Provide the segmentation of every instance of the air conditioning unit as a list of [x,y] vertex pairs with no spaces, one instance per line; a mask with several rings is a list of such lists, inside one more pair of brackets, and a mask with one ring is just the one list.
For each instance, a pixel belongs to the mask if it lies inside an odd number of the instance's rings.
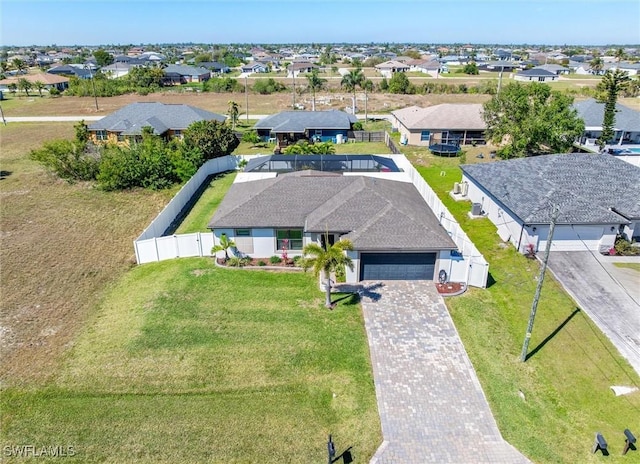
[[472,205],[471,214],[474,216],[478,216],[482,215],[482,205],[479,203],[473,203]]
[[460,194],[461,190],[460,183],[456,182],[455,182],[453,186],[453,193],[456,194]]
[[461,183],[461,192],[462,196],[467,196],[469,188],[469,186],[468,182],[465,182]]

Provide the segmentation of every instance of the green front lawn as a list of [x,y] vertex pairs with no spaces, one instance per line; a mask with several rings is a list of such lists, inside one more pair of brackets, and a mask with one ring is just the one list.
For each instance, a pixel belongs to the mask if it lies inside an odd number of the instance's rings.
[[[471,289],[462,296],[446,300],[457,329],[475,368],[504,438],[537,463],[593,463],[602,461],[602,456],[592,454],[590,449],[596,431],[601,431],[610,444],[611,455],[607,459],[611,462],[629,462],[629,456],[620,456],[624,442],[623,429],[637,427],[640,414],[640,393],[616,398],[609,387],[616,385],[640,386],[640,378],[585,313],[581,311],[551,275],[546,276],[529,350],[530,359],[522,364],[519,358],[539,271],[539,263],[526,258],[501,242],[492,223],[487,219],[468,219],[470,204],[466,202],[454,202],[447,193],[462,176],[455,159],[440,160],[432,158],[426,160],[429,166],[417,168],[443,201],[490,264],[490,280],[488,289]],[[519,390],[525,395],[524,401],[520,396]]]
[[332,433],[341,451],[350,446],[359,463],[368,461],[382,441],[367,342],[359,304],[349,296],[332,311],[325,310],[316,279],[311,274],[219,269],[208,258],[171,260],[137,267],[123,277],[105,297],[100,309],[74,346],[54,380],[40,389],[5,388],[2,397],[2,447],[26,444],[74,446],[76,455],[67,462],[197,462],[236,463],[325,462],[327,434]]

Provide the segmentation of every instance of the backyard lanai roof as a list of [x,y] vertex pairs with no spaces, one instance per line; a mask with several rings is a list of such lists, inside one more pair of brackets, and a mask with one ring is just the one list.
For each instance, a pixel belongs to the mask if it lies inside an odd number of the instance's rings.
[[386,157],[373,155],[273,155],[251,159],[243,170],[246,172],[288,172],[308,170],[331,172],[400,172],[400,170],[392,159]]

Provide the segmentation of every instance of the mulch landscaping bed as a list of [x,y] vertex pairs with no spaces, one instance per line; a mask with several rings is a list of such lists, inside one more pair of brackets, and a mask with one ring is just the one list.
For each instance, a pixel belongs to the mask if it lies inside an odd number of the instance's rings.
[[439,283],[436,283],[436,288],[439,294],[443,296],[455,296],[463,293],[466,289],[466,284],[458,282],[448,282],[443,284]]

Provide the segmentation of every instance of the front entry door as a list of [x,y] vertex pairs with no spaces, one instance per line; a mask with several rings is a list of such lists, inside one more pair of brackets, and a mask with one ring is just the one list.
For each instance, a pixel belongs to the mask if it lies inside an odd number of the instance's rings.
[[333,234],[321,234],[321,244],[322,248],[326,250],[327,248],[327,238],[328,240],[328,245],[329,247],[335,244],[335,235]]

